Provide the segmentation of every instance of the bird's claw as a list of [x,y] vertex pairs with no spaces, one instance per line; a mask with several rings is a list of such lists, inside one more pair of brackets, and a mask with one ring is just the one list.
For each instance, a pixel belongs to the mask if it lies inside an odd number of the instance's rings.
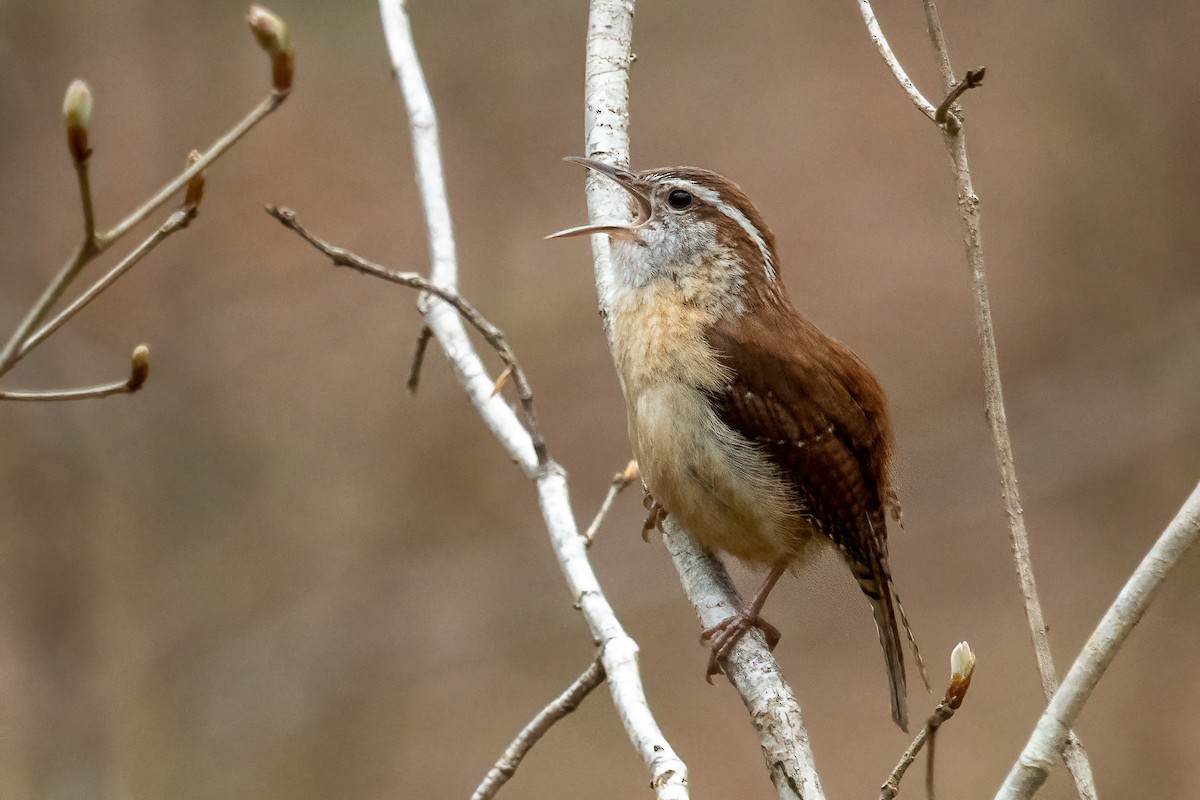
[[728,656],[741,638],[753,628],[757,628],[763,632],[768,649],[773,651],[781,637],[780,630],[756,614],[752,614],[740,608],[736,613],[716,625],[703,631],[701,635],[701,642],[710,644],[710,655],[706,672],[707,683],[714,684],[713,677],[723,672],[720,662]]
[[666,509],[654,499],[652,495],[646,493],[643,500],[643,506],[647,509],[648,513],[642,528],[642,537],[645,542],[649,543],[649,535],[652,530],[657,529],[662,533],[662,524],[667,515]]

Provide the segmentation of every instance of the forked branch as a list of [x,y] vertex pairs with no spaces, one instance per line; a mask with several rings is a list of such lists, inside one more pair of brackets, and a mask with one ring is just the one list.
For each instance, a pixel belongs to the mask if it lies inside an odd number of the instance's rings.
[[[109,230],[97,231],[88,167],[93,151],[89,137],[94,100],[85,82],[76,79],[67,90],[63,109],[68,150],[78,177],[84,237],[0,349],[0,377],[6,374],[23,358],[167,238],[185,227],[196,216],[204,185],[203,171],[284,101],[291,89],[293,54],[287,29],[281,20],[260,7],[252,5],[248,19],[252,32],[272,59],[272,89],[265,99],[203,153],[192,151],[186,168]],[[182,203],[154,233],[50,321],[41,324],[87,264],[117,243],[124,235],[182,190],[186,193]],[[128,391],[123,381],[90,388],[52,392],[7,392],[6,399],[43,400],[64,400],[105,396]]]
[[[543,453],[508,405],[494,393],[498,381],[491,379],[467,335],[458,310],[438,295],[429,294],[430,302],[418,304],[429,330],[443,350],[457,378],[489,428],[522,470],[535,481],[540,508],[557,558],[576,608],[580,609],[599,650],[611,697],[632,744],[650,770],[650,784],[659,800],[687,800],[687,770],[657,725],[644,693],[637,661],[637,644],[625,632],[607,600],[591,566],[571,508],[565,472]],[[403,0],[381,0],[380,7],[385,37],[409,115],[418,185],[427,223],[432,263],[430,285],[457,292],[457,261],[437,131],[437,118],[416,50],[406,6]],[[418,352],[423,352],[427,336],[419,337]]]
[[[1023,597],[1044,695],[1048,701],[1057,689],[1057,677],[1052,658],[1046,625],[1037,590],[1019,493],[1015,464],[1004,404],[995,335],[990,305],[981,233],[980,200],[973,187],[961,119],[950,110],[957,97],[983,80],[983,68],[969,72],[963,80],[956,82],[935,1],[924,1],[928,29],[946,91],[946,99],[936,108],[921,94],[907,77],[887,42],[871,8],[869,0],[857,0],[868,31],[888,66],[917,108],[938,125],[951,160],[971,280],[977,331],[983,363],[986,413],[1001,481],[1001,493],[1007,518],[1016,569]],[[1096,795],[1090,765],[1081,743],[1071,733],[1064,755],[1081,800],[1094,800]]]
[[267,212],[287,228],[295,232],[331,260],[334,266],[349,267],[357,271],[433,295],[448,303],[474,328],[480,333],[504,363],[512,379],[525,415],[525,419],[539,465],[544,465],[547,460],[545,443],[537,424],[533,403],[532,391],[525,373],[501,330],[485,318],[473,304],[458,294],[456,290],[439,286],[417,273],[396,271],[367,260],[348,250],[331,244],[314,234],[299,223],[292,209],[268,205]]
[[951,677],[944,697],[903,755],[880,790],[880,800],[893,800],[898,793],[900,782],[920,751],[928,741],[927,780],[927,800],[932,800],[934,768],[933,748],[934,738],[939,727],[950,719],[963,702],[970,685],[975,665],[975,656],[966,642],[961,642],[951,653]]

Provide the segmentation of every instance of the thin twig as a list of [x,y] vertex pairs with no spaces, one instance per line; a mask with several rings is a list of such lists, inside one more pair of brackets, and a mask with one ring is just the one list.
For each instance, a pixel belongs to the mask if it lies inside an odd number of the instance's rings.
[[365,259],[346,249],[331,244],[311,232],[298,222],[294,210],[269,205],[266,211],[286,227],[295,232],[330,259],[335,266],[349,267],[357,271],[433,295],[448,303],[483,336],[511,372],[539,463],[545,463],[548,457],[543,437],[538,427],[533,405],[532,390],[525,373],[501,330],[485,318],[473,305],[454,290],[437,285],[417,273],[395,271]]
[[[1015,561],[1044,694],[1049,700],[1057,685],[1044,617],[1038,597],[1020,500],[1011,443],[1004,407],[994,330],[992,322],[980,228],[980,202],[972,184],[961,120],[948,110],[943,124],[939,126],[951,158],[972,283],[977,333],[980,344],[984,373],[986,415],[991,431]],[[938,113],[909,80],[893,54],[870,8],[869,0],[858,0],[871,37],[904,90],[923,113],[936,123]],[[935,1],[925,0],[927,24],[947,94],[952,94],[957,86]],[[1094,800],[1096,795],[1089,762],[1081,742],[1071,733],[1064,756],[1082,800]]]
[[112,268],[90,288],[79,296],[52,319],[27,338],[18,350],[17,359],[22,358],[80,311],[169,236],[185,228],[196,215],[196,209],[193,205],[177,210],[153,233],[128,255]]
[[19,324],[0,352],[0,377],[6,374],[19,359],[19,348],[35,327],[45,316],[56,301],[61,297],[65,290],[92,256],[92,245],[87,241],[80,244],[76,251],[63,266]]
[[[935,123],[942,125],[947,123],[950,110],[953,105],[962,94],[968,90],[981,86],[987,69],[981,66],[975,70],[968,70],[963,79],[953,86],[936,110],[934,118]],[[956,117],[961,125],[961,114]]]
[[416,394],[419,388],[420,376],[426,350],[433,333],[428,325],[422,325],[416,340],[410,368],[409,376],[406,383],[406,387],[410,394]]
[[[74,154],[80,193],[84,228],[84,238],[37,300],[0,350],[0,377],[6,374],[36,343],[28,344],[31,334],[86,265],[113,245],[133,227],[166,202],[180,189],[190,182],[286,99],[289,91],[273,88],[269,95],[203,154],[188,161],[188,166],[154,195],[112,228],[104,232],[96,232],[88,167],[91,151]],[[39,342],[55,330],[65,318],[41,335]],[[97,294],[112,281],[99,288]]]
[[519,733],[490,770],[472,795],[472,800],[489,800],[514,774],[527,753],[555,723],[574,711],[591,691],[604,681],[605,675],[601,657],[597,656],[585,671],[558,697],[539,712]]
[[976,659],[965,641],[956,646],[951,655],[951,677],[943,698],[929,718],[925,726],[920,730],[880,789],[880,800],[893,800],[899,792],[899,783],[927,741],[929,745],[926,783],[927,793],[932,799],[933,765],[933,751],[934,737],[938,728],[952,717],[964,700],[970,686]]
[[585,545],[590,547],[600,527],[612,506],[617,496],[628,486],[640,477],[638,466],[636,460],[631,460],[623,471],[615,474],[613,478],[606,496],[593,520],[584,535]]
[[89,157],[75,162],[75,167],[77,175],[77,180],[80,193],[84,232],[83,239],[84,243],[95,242],[95,225],[93,201],[90,185],[89,170]]
[[[593,640],[598,641],[611,698],[632,744],[649,769],[652,787],[659,800],[687,800],[687,769],[659,728],[645,696],[637,659],[638,645],[623,629],[592,569],[572,511],[565,472],[551,460],[539,458],[530,435],[505,401],[489,394],[493,387],[456,311],[437,299],[430,303],[424,317],[445,353],[457,377],[487,425],[524,472],[535,480],[539,504],[555,553],[575,604],[588,624]],[[441,287],[457,288],[457,266],[433,106],[422,73],[403,0],[380,0],[381,16],[390,56],[408,108],[419,187],[429,229],[432,260],[431,282]]]
[[[951,157],[975,305],[976,324],[983,364],[985,389],[985,410],[991,431],[1015,561],[1044,695],[1047,701],[1053,696],[1058,685],[1047,629],[1037,589],[1018,486],[1015,463],[1004,403],[995,335],[991,312],[981,232],[980,200],[973,186],[961,121],[955,118],[955,123],[942,126],[943,139]],[[1081,800],[1095,800],[1096,792],[1089,759],[1083,745],[1072,731],[1063,755]],[[924,0],[928,28],[947,93],[953,93],[956,83],[935,0]]]
[[172,197],[177,192],[186,185],[190,179],[203,171],[267,116],[279,107],[288,98],[288,93],[273,89],[263,100],[232,128],[217,140],[185,169],[161,188],[158,192],[109,230],[98,235],[101,252],[105,250]]
[[50,401],[65,401],[106,397],[118,394],[131,394],[137,392],[144,386],[149,374],[148,349],[144,344],[134,349],[129,377],[124,380],[90,387],[66,390],[10,391],[0,391],[0,400],[45,402]]
[[917,88],[901,65],[891,48],[875,16],[869,0],[858,0],[859,9],[868,30],[868,34],[901,87],[919,111],[931,120],[935,117],[936,109]]
[[1067,741],[1072,726],[1099,681],[1132,630],[1141,619],[1170,571],[1200,539],[1200,485],[1196,486],[1180,510],[1141,562],[1106,613],[1083,648],[1038,722],[1029,740],[996,796],[996,800],[1021,800],[1032,796],[1043,783]]

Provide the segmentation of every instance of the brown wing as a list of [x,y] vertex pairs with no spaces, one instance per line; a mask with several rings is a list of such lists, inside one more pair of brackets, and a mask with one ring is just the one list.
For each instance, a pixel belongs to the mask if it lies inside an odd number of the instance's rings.
[[893,437],[881,387],[858,357],[822,332],[788,305],[777,305],[767,314],[740,315],[707,330],[707,341],[731,373],[729,384],[709,393],[709,400],[721,421],[759,447],[779,466],[796,493],[797,503],[818,530],[838,545],[872,608],[887,666],[893,719],[907,731],[905,673],[887,555],[884,509],[889,492],[889,466]]
[[849,350],[827,336],[789,306],[773,314],[742,315],[716,325],[707,332],[708,343],[731,372],[730,384],[709,394],[715,411],[725,424],[759,446],[778,464],[795,490],[799,502],[818,527],[856,563],[871,560],[862,535],[873,525],[881,538],[885,526],[883,511],[888,490],[892,434],[882,390],[866,366]]

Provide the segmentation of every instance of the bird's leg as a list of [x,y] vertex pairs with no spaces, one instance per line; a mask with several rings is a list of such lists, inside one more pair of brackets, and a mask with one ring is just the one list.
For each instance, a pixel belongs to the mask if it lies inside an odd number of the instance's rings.
[[664,507],[655,500],[651,494],[647,491],[644,496],[643,501],[643,506],[648,512],[642,530],[642,537],[644,541],[648,542],[650,532],[656,528],[662,532],[662,524],[668,513]]
[[701,642],[710,642],[710,656],[705,679],[712,685],[712,678],[723,671],[719,662],[729,655],[739,640],[753,627],[759,628],[764,634],[768,648],[773,650],[781,636],[777,628],[761,618],[759,614],[768,596],[779,579],[787,569],[788,563],[785,559],[774,565],[765,580],[762,586],[752,599],[734,614],[717,625],[702,632]]

